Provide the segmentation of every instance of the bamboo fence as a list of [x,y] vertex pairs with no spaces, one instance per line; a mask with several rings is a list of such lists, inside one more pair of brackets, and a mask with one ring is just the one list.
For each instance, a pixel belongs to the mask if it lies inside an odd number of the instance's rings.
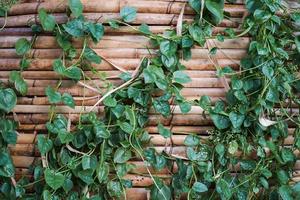
[[[109,62],[114,63],[129,71],[133,71],[143,56],[147,56],[149,41],[144,37],[139,35],[130,28],[124,26],[117,30],[109,28],[106,23],[108,19],[118,19],[120,8],[127,5],[137,8],[138,14],[133,26],[137,27],[143,23],[147,23],[153,33],[161,33],[165,30],[176,26],[179,13],[187,0],[110,0],[108,4],[107,0],[82,0],[84,7],[84,14],[87,19],[94,20],[104,23],[106,32],[104,38],[97,44],[89,43],[98,54],[106,58],[101,64],[94,64],[95,69],[106,75],[113,84],[118,85],[123,82],[117,78],[121,72],[115,69]],[[45,96],[45,87],[49,85],[55,85],[59,77],[52,69],[53,60],[61,54],[53,36],[45,33],[38,37],[30,55],[34,58],[28,70],[24,71],[23,74],[29,86],[28,95],[24,97],[20,97],[14,111],[17,115],[17,119],[20,124],[18,131],[20,134],[16,145],[10,147],[17,170],[17,176],[31,176],[27,168],[41,157],[35,148],[36,134],[46,134],[45,122],[48,118],[49,103]],[[19,4],[13,6],[8,15],[5,29],[0,32],[0,81],[7,82],[10,70],[17,70],[21,58],[15,53],[14,46],[16,41],[21,38],[31,39],[33,35],[28,25],[38,22],[37,11],[40,7],[53,12],[58,23],[65,23],[67,18],[64,13],[66,9],[66,1],[48,0],[21,0]],[[175,156],[186,157],[183,141],[188,133],[198,133],[204,141],[208,137],[207,130],[213,129],[213,122],[202,114],[202,109],[194,106],[189,114],[182,115],[178,106],[174,106],[172,117],[164,118],[158,115],[151,109],[148,130],[151,136],[151,144],[159,151],[165,151]],[[193,80],[185,85],[182,94],[189,100],[198,99],[203,95],[211,96],[213,101],[224,98],[225,90],[221,80],[216,77],[214,64],[209,60],[207,44],[203,47],[195,47],[192,51],[192,60],[182,62],[187,68],[186,72]],[[63,80],[60,92],[69,92],[76,98],[76,109],[71,109],[59,104],[57,108],[59,113],[65,114],[74,122],[79,116],[81,110],[85,111],[89,110],[99,98],[99,94],[69,80]],[[250,39],[246,36],[238,39],[226,40],[222,44],[214,39],[208,42],[219,49],[215,56],[220,67],[231,66],[234,70],[239,70],[239,62],[246,54]],[[134,200],[143,200],[149,198],[149,192],[146,188],[152,184],[151,178],[147,175],[147,171],[142,160],[137,157],[131,161],[138,167],[134,170],[142,175],[129,174],[127,178],[133,180],[133,188],[127,190],[127,199]],[[228,18],[224,19],[221,24],[213,29],[213,33],[217,34],[227,28],[232,28],[237,32],[242,32],[239,29],[245,9],[243,1],[239,0],[234,4],[226,3],[225,8]],[[160,122],[171,128],[173,135],[171,139],[166,139],[159,135],[155,125]],[[85,83],[101,90],[105,87],[98,76],[89,71],[85,71],[92,79]],[[173,169],[164,169],[160,171],[151,170],[154,174],[163,178],[166,182],[170,181],[170,171],[176,171],[176,164]],[[191,8],[186,5],[184,15],[184,21],[192,21],[194,13]],[[293,181],[300,181],[300,161],[298,161],[295,168]],[[290,126],[289,131],[290,136],[285,140],[285,145],[291,145],[293,141],[292,133],[294,128]],[[87,98],[84,107],[81,107],[83,93]],[[80,47],[81,41],[73,40],[75,47]],[[103,104],[97,107],[99,113],[103,112]],[[0,17],[0,27],[5,23],[5,19]],[[150,49],[152,53],[157,49]],[[298,156],[300,152],[294,152]]]

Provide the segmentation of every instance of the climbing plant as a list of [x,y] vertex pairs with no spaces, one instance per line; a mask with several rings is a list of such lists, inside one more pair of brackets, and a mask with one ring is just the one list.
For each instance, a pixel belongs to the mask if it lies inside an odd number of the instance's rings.
[[[24,38],[18,40],[16,44],[16,53],[23,57],[20,63],[20,71],[13,71],[10,76],[9,84],[3,84],[0,90],[0,105],[1,115],[0,122],[1,142],[0,155],[1,199],[94,199],[115,199],[126,198],[125,189],[132,187],[132,182],[124,177],[127,173],[134,173],[135,166],[128,160],[139,159],[145,162],[148,173],[153,182],[150,193],[150,199],[177,199],[186,194],[188,199],[281,199],[298,199],[300,184],[291,184],[293,167],[296,161],[295,152],[299,147],[299,124],[297,115],[290,113],[290,109],[298,106],[299,79],[297,75],[300,55],[300,38],[294,35],[295,25],[300,21],[299,12],[288,9],[282,1],[247,0],[246,4],[249,14],[245,19],[243,27],[245,31],[239,35],[235,35],[233,30],[227,28],[223,34],[213,35],[213,28],[224,19],[224,0],[189,0],[189,5],[196,13],[194,21],[190,23],[179,21],[176,30],[170,29],[161,34],[153,34],[147,24],[142,24],[138,29],[128,24],[136,19],[136,8],[123,7],[120,12],[120,19],[112,19],[107,22],[113,29],[125,24],[150,39],[152,47],[158,50],[141,59],[134,72],[129,72],[117,66],[121,70],[120,77],[124,82],[121,86],[114,86],[108,79],[93,68],[93,64],[99,64],[103,58],[92,49],[90,44],[99,42],[105,33],[102,23],[88,21],[82,14],[84,5],[78,0],[68,0],[68,22],[59,25],[52,14],[43,9],[38,12],[41,25],[33,25],[32,29],[36,35],[43,31],[51,32],[62,50],[61,56],[53,62],[53,69],[60,77],[55,87],[47,86],[45,93],[50,104],[49,119],[46,125],[48,135],[38,135],[37,146],[42,159],[32,165],[33,182],[25,177],[15,182],[14,177],[14,168],[7,148],[8,144],[15,144],[17,139],[16,122],[6,117],[16,104],[16,92],[25,95],[28,88],[21,72],[29,66],[31,58],[29,53],[36,39],[35,35],[31,41]],[[240,70],[236,72],[229,67],[222,68],[216,67],[219,78],[230,77],[230,87],[225,100],[211,101],[208,95],[192,102],[185,99],[180,92],[184,84],[192,80],[184,73],[185,67],[179,62],[182,58],[186,60],[191,59],[191,49],[194,45],[205,46],[207,39],[213,38],[223,42],[226,38],[235,38],[248,33],[252,38],[247,55],[241,62]],[[195,134],[187,136],[184,142],[187,147],[186,158],[175,157],[165,152],[159,153],[149,146],[150,137],[145,129],[151,108],[166,118],[172,115],[174,104],[178,104],[182,113],[188,113],[193,105],[200,106],[213,121],[215,128],[209,131],[209,140],[203,141]],[[78,119],[55,113],[56,105],[62,103],[75,109],[75,99],[68,93],[62,93],[58,90],[63,84],[63,79],[70,79],[100,94],[98,100],[87,112],[82,111]],[[171,171],[175,162],[179,169],[172,174],[171,183],[167,184],[161,179],[153,175],[148,166],[158,171],[167,168]],[[84,70],[89,70],[100,77],[107,86],[103,91],[87,85],[86,81],[91,79]],[[286,147],[284,141],[289,135],[288,125],[295,127],[293,134],[295,139],[292,147]],[[164,138],[172,137],[172,130],[163,126],[158,120],[158,131]],[[209,49],[209,55],[213,56],[218,50],[217,46]],[[75,39],[82,41],[80,49],[71,42]],[[13,85],[14,90],[7,87]]]

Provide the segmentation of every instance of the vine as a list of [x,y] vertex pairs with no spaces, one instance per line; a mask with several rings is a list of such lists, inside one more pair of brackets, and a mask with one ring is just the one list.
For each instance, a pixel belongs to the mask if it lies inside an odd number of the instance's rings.
[[[1,136],[0,163],[1,190],[0,197],[6,199],[115,199],[126,198],[125,189],[132,187],[132,182],[124,177],[128,173],[134,173],[134,165],[128,160],[137,159],[145,162],[147,171],[153,182],[150,193],[151,199],[177,199],[186,194],[188,199],[266,199],[298,199],[300,191],[299,184],[290,185],[296,158],[294,151],[299,150],[299,119],[288,111],[300,102],[296,94],[299,89],[299,79],[297,73],[299,65],[300,38],[294,35],[293,23],[299,23],[300,16],[298,12],[287,9],[281,1],[246,0],[246,6],[250,14],[245,19],[243,27],[245,31],[238,36],[230,29],[225,30],[225,35],[212,36],[213,27],[224,19],[224,0],[189,0],[189,4],[196,13],[194,21],[189,24],[180,20],[176,30],[166,30],[163,35],[152,34],[147,24],[143,24],[137,29],[128,24],[135,20],[136,9],[129,7],[122,8],[120,12],[121,20],[108,20],[109,25],[114,28],[124,25],[131,27],[151,40],[152,47],[159,50],[142,59],[134,72],[128,72],[121,67],[111,64],[122,72],[119,77],[125,82],[117,88],[109,83],[105,92],[87,84],[85,80],[92,79],[83,71],[87,69],[98,74],[92,63],[99,64],[104,57],[96,53],[90,46],[90,42],[99,42],[104,34],[104,27],[100,23],[87,21],[82,14],[83,6],[79,0],[69,0],[68,22],[63,24],[57,24],[53,15],[43,9],[39,10],[40,25],[32,25],[35,34],[39,34],[41,30],[52,32],[63,54],[53,62],[53,70],[61,77],[55,88],[48,86],[45,91],[50,105],[49,120],[46,124],[48,136],[38,135],[37,147],[43,159],[32,168],[34,182],[25,177],[15,182],[14,177],[14,168],[8,149],[8,144],[15,144],[17,139],[16,122],[7,118],[6,113],[10,112],[16,104],[16,91],[22,95],[26,95],[27,87],[21,72],[29,66],[31,58],[29,52],[35,42],[36,36],[30,41],[23,38],[16,42],[16,53],[23,57],[20,63],[20,72],[13,71],[10,76],[10,85],[14,85],[15,91],[4,85],[0,90],[0,108],[1,112],[0,125]],[[208,39],[216,39],[222,41],[227,38],[235,38],[249,33],[252,37],[247,58],[242,59],[240,72],[236,72],[229,67],[221,68],[216,65],[218,77],[230,76],[231,80],[225,101],[219,100],[213,104],[208,96],[204,96],[198,101],[192,102],[185,99],[180,92],[184,84],[192,80],[184,72],[185,68],[180,62],[181,57],[186,60],[191,59],[191,48],[195,45],[204,46]],[[151,109],[165,117],[171,116],[174,108],[174,104],[179,105],[182,113],[188,113],[193,105],[199,106],[210,116],[216,128],[209,131],[210,137],[203,143],[197,135],[188,135],[184,142],[187,147],[187,158],[174,157],[165,152],[159,153],[148,145],[150,137],[145,129]],[[78,121],[55,113],[56,104],[62,104],[75,108],[75,99],[68,93],[60,94],[59,89],[67,78],[97,93],[102,97],[85,113],[81,112]],[[150,172],[148,164],[157,171],[168,168],[171,172],[175,161],[178,169],[173,175],[170,186]],[[294,126],[294,144],[290,147],[285,146],[284,139],[288,137],[288,122]],[[158,132],[165,138],[171,137],[173,131],[158,123]],[[71,43],[74,38],[81,40],[82,45],[79,51]],[[211,57],[219,50],[214,46],[209,52]],[[93,111],[100,106],[104,105],[100,115]],[[110,83],[104,77],[103,82]]]

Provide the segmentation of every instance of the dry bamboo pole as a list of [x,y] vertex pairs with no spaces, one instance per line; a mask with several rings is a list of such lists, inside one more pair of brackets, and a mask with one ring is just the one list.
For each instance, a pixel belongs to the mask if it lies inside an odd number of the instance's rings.
[[[22,27],[6,27],[0,32],[0,36],[8,36],[6,35],[15,36],[28,36],[33,35],[33,33],[30,28]],[[123,35],[125,34],[130,35],[128,34],[132,35],[141,34],[136,31],[130,27],[126,26],[121,26],[117,29],[114,29],[109,26],[105,26],[105,30],[106,34],[113,35]],[[165,30],[174,28],[174,25],[169,26],[165,25],[166,26],[160,25],[149,25],[149,28],[152,33],[157,34],[163,33]],[[213,35],[217,34],[218,33],[223,33],[226,28],[227,27],[214,27],[213,30]],[[233,28],[234,32],[239,33],[241,33],[242,30],[235,28]],[[139,26],[132,26],[137,30]],[[46,33],[42,34],[40,35],[46,35]]]
[[[187,97],[191,96],[195,97],[195,96],[199,98],[204,95],[207,95],[211,97],[223,97],[225,96],[225,92],[223,88],[185,88],[181,90],[181,94],[185,97]],[[70,88],[60,88],[58,91],[62,93],[66,92],[69,93],[73,96],[82,97],[85,92],[85,98],[90,98],[94,97],[99,94],[90,90],[84,89],[81,87],[74,87]],[[45,96],[45,87],[30,87],[29,89],[28,87],[28,91],[27,95],[32,96]],[[162,94],[162,92],[158,92],[154,94],[154,96],[158,96]]]
[[[222,88],[222,84],[220,80],[217,78],[191,78],[191,82],[184,84],[185,89],[186,88]],[[54,87],[57,84],[57,80],[28,80],[28,79],[24,81],[26,81],[28,86],[31,87],[36,87],[34,86],[41,87],[46,87],[49,85]],[[97,80],[96,79],[91,81],[86,81],[85,84],[96,87],[96,86],[100,89],[105,89],[105,84],[103,81]],[[61,87],[71,87],[75,85],[74,81],[68,80],[63,80],[61,85],[63,86]],[[121,80],[112,80],[109,82],[115,85],[119,85],[124,82]],[[0,79],[1,82],[7,83],[9,79]]]
[[[19,97],[17,101],[17,104],[22,105],[48,105],[50,104],[47,97],[39,97],[35,96],[33,97]],[[82,104],[85,106],[93,106],[98,100],[98,98],[94,98],[86,100],[83,103],[82,97],[75,96],[75,105],[78,106],[82,106]],[[185,97],[186,100],[190,101],[199,100],[199,97],[195,96],[188,96],[190,97]],[[224,99],[225,98],[217,97],[212,97],[211,100],[212,100],[212,104],[218,100],[222,99],[223,101]],[[169,101],[170,105],[174,105],[175,104],[171,101]],[[296,105],[292,107],[295,107],[296,109],[297,105]],[[63,105],[62,103],[60,104],[56,104],[59,105]],[[102,105],[104,104],[100,104],[98,105]],[[78,99],[79,98],[81,99]]]
[[[48,113],[51,106],[47,105],[16,105],[13,110],[13,112],[21,114],[39,114]],[[67,106],[56,106],[56,112],[63,114],[69,114],[67,113],[73,114],[88,113],[92,106],[75,106],[75,108],[74,109]],[[186,114],[184,114],[185,116],[192,115],[202,114],[204,111],[201,107],[197,106],[191,106],[191,110]],[[172,108],[172,114],[182,114],[182,113],[179,106],[177,105],[173,105]],[[299,109],[297,108],[291,108],[290,111],[291,112],[295,114],[299,114]],[[98,106],[98,112],[102,113],[105,111],[104,106]],[[155,108],[150,108],[149,110],[149,114],[154,114],[158,113],[153,109]],[[276,114],[280,114],[280,111],[277,111]]]
[[[37,150],[37,148],[35,148],[33,144],[19,144],[14,147],[10,147],[11,154],[12,154],[13,161],[16,168],[27,168],[35,162],[39,160],[40,160],[39,154]],[[186,158],[186,148],[185,146],[165,147],[156,147],[158,146],[154,147],[157,152],[161,152],[163,151],[171,155],[169,156]],[[133,163],[138,167],[133,170],[133,172],[147,174],[147,171],[145,165],[140,158],[136,158],[135,161],[130,161],[130,163]],[[153,169],[150,168],[150,171],[157,174],[165,174],[166,172],[164,168],[162,171],[157,171]],[[297,160],[295,167],[294,165],[294,170],[299,170],[300,164],[300,160]],[[297,159],[298,158],[299,158],[299,151],[295,151],[294,153]],[[237,156],[241,156],[242,154],[243,153],[239,152],[238,151]],[[237,170],[239,169],[239,165],[238,165],[234,168]],[[266,150],[267,155],[270,151],[266,149]],[[172,169],[177,170],[177,166]],[[24,150],[25,154],[22,154]]]
[[[40,114],[44,113],[46,114],[49,112],[50,106],[46,105],[16,105],[13,110],[13,112],[21,114]],[[56,113],[67,114],[69,113],[72,114],[89,113],[88,112],[92,106],[75,106],[75,108],[74,109],[67,106],[56,106]],[[202,107],[197,106],[192,106],[190,112],[185,115],[197,114],[201,114],[203,111]],[[181,114],[181,111],[179,106],[172,106],[172,113],[175,114]],[[105,106],[98,106],[98,111],[103,114]],[[158,113],[153,109],[155,108],[150,108],[149,113],[150,114],[154,114]]]
[[[55,79],[59,79],[60,77],[56,72],[52,71],[25,71],[21,73],[25,79],[41,79],[45,80],[49,79],[51,80]],[[216,78],[216,72],[214,71],[191,70],[190,70],[185,70],[184,72],[192,78]],[[101,71],[106,74],[107,77],[117,77],[114,79],[119,79],[118,77],[121,73],[120,71],[115,70],[111,71]],[[93,79],[99,79],[99,76],[90,71],[85,71],[85,74],[89,77]],[[0,78],[4,79],[9,77],[10,71],[1,71]],[[129,73],[133,72],[132,70],[128,70]]]
[[[209,126],[213,125],[212,121],[209,119],[203,117],[202,114],[196,114],[198,115],[193,114],[189,115],[181,115],[177,114],[172,116],[165,118],[160,115],[150,115],[148,124],[149,126],[153,126],[158,124],[158,122],[162,123],[164,125],[170,125],[191,126],[199,126],[203,125],[205,126]],[[42,124],[47,122],[49,118],[48,114],[18,114],[18,120],[22,125],[29,124]],[[79,119],[79,115],[77,114],[70,114],[70,118],[72,122],[77,122]],[[8,116],[12,117],[12,114]]]
[[[210,130],[214,128],[215,127],[209,126],[188,126],[190,125],[184,126],[178,126],[174,125],[173,127],[172,125],[172,130],[173,134],[191,134],[189,133],[198,134],[202,134],[202,135],[206,134],[207,130]],[[34,124],[20,124],[18,130],[18,131],[23,132],[25,133],[23,134],[31,134],[35,131],[37,131],[41,132],[46,131],[46,129],[45,124],[40,124],[36,123]],[[149,126],[144,129],[150,133],[158,133],[157,127],[155,126]],[[289,129],[289,133],[292,134],[294,130],[295,129]]]
[[[193,134],[208,135],[207,131],[210,130],[211,130],[215,127],[211,126],[197,126],[185,125],[187,126],[181,125],[175,125],[173,126],[172,127],[172,133],[175,134]],[[46,133],[47,129],[46,130],[45,124],[40,124],[36,123],[34,124],[20,124],[18,131],[22,132],[25,134],[31,134],[35,131],[44,132]],[[145,128],[146,132],[147,131],[151,134],[158,133],[157,126],[150,125]],[[289,128],[288,130],[288,134],[291,135],[293,135],[295,130],[294,128]],[[169,125],[166,125],[166,127],[170,128]]]
[[[189,70],[215,70],[215,66],[207,59],[192,59],[187,61],[181,59],[181,63]],[[46,70],[52,71],[53,69],[52,65],[54,61],[53,59],[32,59],[29,66],[29,70],[38,71],[48,71]],[[134,70],[140,61],[139,59],[131,58],[126,59],[120,58],[111,58],[108,60],[117,65],[122,67],[127,70]],[[14,70],[19,69],[19,64],[22,59],[5,59],[1,58],[0,61],[0,71]],[[239,66],[239,60],[222,59],[218,59],[218,64],[219,62],[220,67],[230,66],[234,69],[237,70]],[[99,71],[104,71],[115,70],[115,68],[104,60],[99,64],[92,64],[93,68]]]
[[[156,146],[184,146],[184,141],[188,134],[178,134],[174,133],[170,138],[165,138],[157,133],[150,133],[151,141],[150,139],[151,144],[152,144]],[[18,136],[17,141],[17,145],[23,145],[26,149],[26,145],[31,145],[35,143],[37,135],[36,134],[24,133],[19,132],[20,135]],[[293,135],[289,135],[286,139],[285,137],[284,143],[285,145],[289,145],[293,144],[294,140],[294,139]],[[202,135],[204,134],[197,134],[200,136],[201,140],[207,140],[209,136],[208,134]],[[174,132],[172,127],[166,127],[172,130],[172,132]],[[46,133],[44,134],[39,133],[39,135],[46,135]]]
[[[213,123],[207,116],[205,117],[200,113],[198,114],[191,114],[187,115],[179,114],[174,114],[171,116],[167,118],[162,117],[161,115],[157,115],[153,114],[149,116],[148,126],[152,126],[157,125],[159,121],[160,122],[164,125],[168,125],[187,126],[199,126],[203,125],[205,126],[209,126],[213,125]],[[18,114],[18,120],[22,125],[27,124],[39,124],[46,123],[48,120],[48,114],[38,113],[31,114],[33,113],[30,114]],[[77,122],[79,119],[80,115],[78,114],[70,114],[70,118],[73,123]],[[296,125],[292,123],[288,123],[289,127],[292,128]],[[8,117],[12,118],[14,116],[10,115]]]
[[[148,1],[126,0],[112,0],[108,3],[105,3],[105,0],[101,4],[101,0],[86,0],[82,0],[83,6],[83,12],[98,12],[96,13],[103,12],[120,12],[121,7],[128,6],[135,7],[138,13],[156,13],[175,14],[179,14],[180,10],[183,6],[183,2],[171,2],[173,3],[161,1],[160,2],[156,1]],[[29,3],[17,4],[12,7],[9,12],[9,15],[16,15],[33,14],[37,12],[37,9],[44,8],[49,12],[56,13],[64,12],[67,7],[67,2],[53,1],[55,2],[33,3]],[[225,4],[224,10],[230,15],[228,16],[237,17],[241,17],[245,11],[244,5],[239,5]],[[184,13],[187,14],[196,14],[190,7],[186,7]]]
[[[95,44],[94,42],[90,41],[88,43],[89,46],[94,49],[117,48],[144,48],[147,46],[151,46],[149,39],[143,36],[137,36],[124,35],[120,36],[104,36],[99,43]],[[220,49],[243,49],[248,47],[251,38],[245,37],[240,38],[232,39],[227,39],[223,42],[221,42],[216,39],[208,39],[206,43],[203,47],[197,46],[193,48],[202,48],[206,49],[208,48],[207,44],[211,42],[213,44]],[[38,49],[46,49],[59,48],[59,47],[54,36],[39,36],[34,44],[33,48]],[[12,36],[4,36],[0,38],[0,48],[14,48],[15,44],[19,38],[24,38],[31,40],[33,37]],[[80,48],[83,44],[83,40],[73,39],[73,44],[75,48]]]
[[[137,13],[136,20],[131,23],[135,25],[145,23],[152,25],[176,25],[178,17],[178,15],[174,14],[168,14],[146,13]],[[29,15],[8,16],[6,20],[6,27],[19,27],[26,26],[33,23],[39,23],[39,18],[38,20],[37,14],[27,14]],[[101,23],[104,23],[112,19],[118,19],[120,18],[118,13],[84,13],[85,19],[93,21],[97,21]],[[229,19],[225,19],[220,23],[219,27],[232,27],[237,28],[241,22],[241,18],[233,18]],[[66,14],[52,14],[55,18],[57,23],[60,24],[67,22],[67,18]],[[190,22],[192,21],[194,16],[190,15],[185,15],[184,17],[185,21]],[[0,16],[0,26],[3,26],[5,22],[5,18]]]
[[[140,58],[149,56],[149,52],[154,55],[157,52],[154,50],[141,49],[125,48],[117,48],[119,49],[112,48],[107,49],[95,49],[96,53],[110,59],[113,58]],[[247,49],[222,49],[222,51],[217,51],[216,56],[215,54],[216,59],[236,59],[240,60],[247,55]],[[55,59],[59,57],[62,53],[61,49],[33,49],[28,54],[29,56],[35,58],[42,58]],[[192,49],[192,59],[208,59],[209,50],[205,49]],[[0,49],[0,59],[3,58],[7,59],[14,58],[21,58],[15,53],[15,49]]]

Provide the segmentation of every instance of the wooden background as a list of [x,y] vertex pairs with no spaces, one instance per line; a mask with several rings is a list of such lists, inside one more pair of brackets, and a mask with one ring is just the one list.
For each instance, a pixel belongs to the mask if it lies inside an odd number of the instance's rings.
[[[27,168],[40,156],[34,146],[36,134],[45,134],[45,123],[48,118],[49,104],[45,96],[45,87],[49,85],[55,86],[59,77],[52,69],[52,61],[60,55],[60,51],[52,35],[45,35],[39,36],[31,53],[34,58],[29,69],[22,73],[30,87],[27,96],[18,98],[18,104],[14,110],[20,123],[17,145],[10,147],[17,170],[18,176],[27,175]],[[161,33],[166,29],[176,27],[178,16],[185,2],[184,0],[86,0],[82,0],[84,7],[84,14],[88,19],[103,22],[112,18],[118,18],[120,9],[126,5],[136,7],[138,12],[137,18],[132,24],[136,26],[146,22],[154,33]],[[65,22],[67,18],[64,13],[66,5],[64,1],[50,0],[44,0],[39,2],[31,0],[24,0],[11,8],[5,29],[0,32],[0,79],[6,83],[10,70],[17,70],[20,59],[15,52],[14,45],[18,39],[24,37],[31,39],[32,35],[28,24],[38,21],[37,14],[37,9],[42,7],[47,9],[56,5],[53,11],[59,23]],[[198,133],[204,140],[207,136],[206,130],[213,128],[211,120],[203,118],[200,107],[193,107],[191,112],[185,115],[181,114],[179,108],[175,107],[173,115],[166,120],[152,112],[148,129],[152,137],[151,141],[158,151],[164,150],[174,155],[185,156],[184,138],[189,133]],[[134,70],[142,57],[148,54],[146,47],[149,39],[134,33],[129,27],[122,27],[118,30],[114,30],[106,26],[105,36],[97,45],[91,44],[95,51],[112,62],[128,70]],[[182,62],[187,68],[187,73],[192,78],[192,82],[186,84],[182,92],[187,99],[198,99],[203,95],[208,95],[214,100],[224,97],[225,91],[221,82],[215,75],[215,68],[208,56],[207,44],[205,47],[195,47],[192,51],[192,60]],[[213,40],[209,41],[210,46],[220,48],[215,56],[218,65],[222,67],[229,65],[238,71],[239,67],[239,60],[246,55],[249,40],[248,36],[232,40],[226,40],[222,43]],[[133,188],[128,190],[128,199],[147,199],[147,192],[146,187],[151,185],[152,181],[147,175],[146,169],[141,161],[131,161],[137,165],[135,172],[144,173],[145,176],[130,175],[126,177],[133,180]],[[231,16],[223,21],[219,26],[214,28],[214,35],[228,27],[234,28],[239,33],[239,28],[245,9],[242,1],[238,0],[235,4],[226,3],[225,10]],[[71,80],[64,80],[59,92],[70,92],[74,97],[95,96],[96,93],[77,84],[73,84]],[[112,82],[120,85],[120,80],[116,76],[121,73],[104,60],[101,64],[93,66],[98,70],[106,72]],[[70,109],[65,106],[57,106],[58,113],[63,113],[70,116],[73,121],[77,120],[81,107],[81,101],[76,101],[76,109]],[[158,121],[171,128],[174,134],[171,139],[165,139],[157,133],[156,125]],[[193,20],[193,12],[187,5],[184,14],[184,20]],[[86,83],[101,86],[103,82],[89,72],[85,72],[95,79]],[[163,177],[168,181],[169,173],[166,169],[159,172],[152,171],[157,175]],[[98,99],[86,100],[84,109],[88,110]],[[292,143],[293,138],[289,136],[286,141],[287,145]],[[295,176],[300,168],[299,161],[295,169]],[[75,45],[80,46],[81,41],[74,41]],[[4,18],[0,18],[0,27],[4,22]],[[293,180],[298,181],[297,176]],[[99,106],[100,112],[103,107]]]

